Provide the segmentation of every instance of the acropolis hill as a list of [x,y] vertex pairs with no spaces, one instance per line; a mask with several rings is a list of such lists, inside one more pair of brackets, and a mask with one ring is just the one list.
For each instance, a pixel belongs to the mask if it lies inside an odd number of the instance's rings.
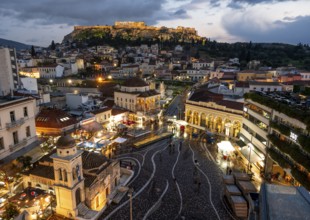
[[97,41],[101,39],[104,41],[105,40],[115,39],[127,41],[152,41],[175,42],[196,42],[203,41],[205,38],[198,36],[195,28],[183,27],[179,26],[176,28],[159,27],[151,26],[147,26],[144,22],[122,21],[117,21],[111,26],[107,25],[85,26],[74,26],[74,31],[66,36],[64,40],[75,41],[88,41],[95,40]]
[[[110,26],[106,25],[102,26],[101,25],[93,26],[74,26],[74,30],[97,29],[132,29],[151,30],[156,30],[158,31],[162,29],[166,29],[166,27],[160,27],[148,26],[143,22],[123,21],[118,21],[114,23],[114,26]],[[195,29],[196,28],[192,28],[179,26],[176,29],[172,28],[168,28],[169,30],[182,33],[182,32],[186,32],[194,34],[198,34],[197,33]]]

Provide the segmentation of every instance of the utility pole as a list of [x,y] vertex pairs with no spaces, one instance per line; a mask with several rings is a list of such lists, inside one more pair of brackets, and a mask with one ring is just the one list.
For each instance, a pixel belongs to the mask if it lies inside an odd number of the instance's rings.
[[133,188],[129,188],[128,193],[129,198],[130,196],[130,220],[133,220],[132,206],[132,202],[133,190],[134,192]]

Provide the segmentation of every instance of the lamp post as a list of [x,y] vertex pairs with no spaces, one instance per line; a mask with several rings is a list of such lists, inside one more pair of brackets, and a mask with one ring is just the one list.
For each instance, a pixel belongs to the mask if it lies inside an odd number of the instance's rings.
[[251,132],[251,141],[249,145],[248,146],[250,149],[248,160],[248,170],[247,168],[249,174],[251,163],[250,162],[252,150],[252,143],[253,135]]
[[133,220],[132,206],[132,202],[133,190],[134,192],[133,188],[129,188],[128,193],[129,198],[130,196],[130,220]]

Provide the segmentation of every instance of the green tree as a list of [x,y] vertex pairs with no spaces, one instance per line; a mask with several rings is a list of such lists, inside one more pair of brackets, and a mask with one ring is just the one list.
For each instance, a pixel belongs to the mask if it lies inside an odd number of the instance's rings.
[[23,167],[23,169],[26,169],[30,167],[31,165],[32,157],[30,156],[21,156],[16,159],[19,163],[21,163]]
[[2,218],[5,219],[9,220],[14,218],[15,217],[19,215],[19,211],[18,207],[14,204],[12,203],[10,203],[5,206],[5,210],[2,215]]

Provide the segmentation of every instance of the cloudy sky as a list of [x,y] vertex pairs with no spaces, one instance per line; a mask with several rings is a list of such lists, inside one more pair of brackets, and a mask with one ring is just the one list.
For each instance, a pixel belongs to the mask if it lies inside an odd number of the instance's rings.
[[310,43],[310,0],[0,0],[0,38],[14,40],[29,44],[45,46],[49,45],[51,41],[60,42],[64,36],[72,31],[74,25],[85,25],[112,24],[117,20],[144,21],[149,25],[173,27],[182,26],[195,27],[200,35],[222,42],[251,41],[256,42],[282,42],[296,44],[300,42],[305,43]]

